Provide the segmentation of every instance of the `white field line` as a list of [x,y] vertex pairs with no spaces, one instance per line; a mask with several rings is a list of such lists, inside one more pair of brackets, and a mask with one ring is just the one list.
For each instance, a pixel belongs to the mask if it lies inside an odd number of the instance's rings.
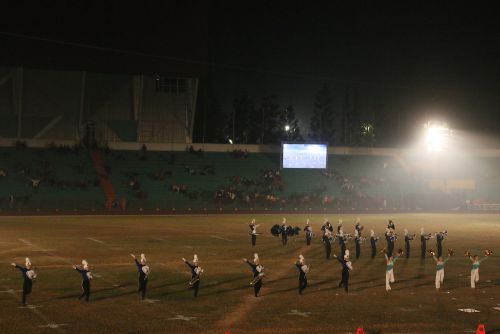
[[210,237],[226,241],[231,242],[232,242],[234,241],[226,238],[225,238],[215,235],[211,235]]
[[106,244],[105,242],[97,239],[88,237],[87,239],[95,242],[100,244],[104,244],[102,245]]
[[[105,282],[111,286],[116,287],[123,291],[129,292],[129,290],[128,290],[119,284],[115,284],[117,283],[104,278],[99,274],[94,276],[99,276],[99,279]],[[45,250],[44,251],[45,253],[51,257],[56,259],[60,259],[61,261],[66,263],[70,265],[74,265],[68,260],[63,258],[56,255],[49,251]],[[29,244],[30,246],[42,249],[44,249],[32,243],[28,240],[22,239],[18,239],[21,241],[26,244]],[[174,311],[170,310],[167,310],[170,314],[175,315]],[[61,328],[56,327],[60,332],[65,333],[65,332],[60,329]],[[47,322],[48,326],[52,323]],[[34,312],[38,310],[33,310]],[[133,263],[131,263],[132,267]]]
[[[27,308],[40,318],[43,322],[45,322],[47,327],[53,328],[57,330],[60,333],[66,333],[65,331],[58,327],[49,327],[54,324],[54,322],[50,321],[44,314],[35,307],[25,307]],[[8,293],[14,298],[18,300],[19,300],[19,297],[15,290],[9,288]],[[4,288],[6,288],[5,285]]]

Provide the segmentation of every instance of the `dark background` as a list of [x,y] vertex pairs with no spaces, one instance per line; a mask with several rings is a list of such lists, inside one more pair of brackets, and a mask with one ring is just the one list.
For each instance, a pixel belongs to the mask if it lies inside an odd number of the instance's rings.
[[376,145],[403,145],[411,140],[417,128],[429,119],[442,119],[454,128],[477,134],[494,134],[498,133],[500,98],[500,45],[500,14],[493,2],[430,1],[402,2],[326,2],[287,1],[217,2],[195,1],[126,4],[120,1],[100,4],[43,2],[10,4],[2,12],[7,16],[1,27],[0,41],[2,48],[0,59],[3,64],[56,69],[81,69],[107,72],[165,74],[201,77],[195,136],[197,140],[216,141],[220,138],[206,130],[222,126],[221,117],[231,113],[233,99],[246,94],[258,105],[263,97],[274,95],[279,106],[294,105],[303,137],[307,135],[316,92],[326,83],[330,85],[336,122],[340,122],[340,111],[346,92],[355,97],[355,111],[361,120],[375,123],[380,137]]

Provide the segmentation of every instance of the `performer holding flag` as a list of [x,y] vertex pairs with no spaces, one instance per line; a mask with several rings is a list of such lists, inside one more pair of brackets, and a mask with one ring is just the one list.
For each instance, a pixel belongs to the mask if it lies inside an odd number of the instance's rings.
[[394,257],[392,256],[388,256],[387,252],[383,255],[385,255],[386,263],[386,291],[390,291],[391,289],[390,283],[394,283],[395,282],[394,275],[394,271],[393,273],[395,263],[399,258],[402,254],[402,250],[398,250],[398,255]]
[[432,250],[431,253],[436,263],[436,272],[435,283],[436,289],[438,292],[444,280],[444,267],[445,265],[449,260],[453,253],[453,251],[452,250],[448,250],[448,257],[444,260],[442,256],[436,257],[436,255]]
[[138,280],[138,292],[141,293],[141,297],[144,301],[146,295],[148,276],[150,272],[150,268],[149,267],[146,263],[146,259],[145,254],[141,254],[141,258],[139,263],[134,254],[130,254],[131,256],[134,260],[138,270],[139,275]]
[[79,300],[85,297],[85,301],[88,302],[90,297],[91,291],[91,285],[90,283],[93,277],[91,271],[90,271],[88,262],[86,260],[82,260],[82,266],[74,265],[73,264],[73,269],[74,269],[80,273],[82,280],[82,285],[83,293],[79,296]]
[[251,283],[250,281],[250,285],[254,287],[254,293],[255,297],[258,297],[262,286],[262,280],[264,276],[264,268],[260,263],[259,257],[257,253],[255,253],[254,256],[253,263],[249,261],[245,258],[243,258],[243,261],[249,265],[252,271],[254,279]]
[[184,258],[182,258],[182,260],[191,270],[191,279],[189,283],[189,287],[194,289],[194,297],[197,297],[199,288],[200,280],[200,276],[202,272],[203,274],[203,270],[198,264],[198,258],[197,254],[194,254],[192,263],[190,263]]
[[26,299],[27,295],[31,294],[32,290],[32,285],[33,281],[37,276],[30,260],[27,256],[25,259],[25,267],[20,266],[15,263],[11,263],[11,265],[18,269],[22,274],[23,278],[22,301],[22,305],[25,306],[26,304]]
[[334,258],[337,259],[342,266],[342,277],[340,282],[338,286],[339,288],[343,286],[346,293],[348,293],[348,289],[349,275],[350,271],[353,270],[352,264],[350,260],[349,259],[349,250],[346,250],[343,259],[338,258],[336,254],[333,255]]
[[307,274],[309,270],[310,266],[305,264],[305,259],[302,254],[299,255],[299,259],[295,264],[299,272],[299,284],[298,288],[299,290],[299,294],[302,294],[305,289],[307,286]]

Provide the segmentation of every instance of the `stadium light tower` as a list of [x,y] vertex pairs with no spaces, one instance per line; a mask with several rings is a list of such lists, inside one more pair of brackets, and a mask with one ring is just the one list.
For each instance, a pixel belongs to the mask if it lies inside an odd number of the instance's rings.
[[427,122],[424,127],[425,131],[424,142],[428,152],[435,153],[441,152],[447,149],[448,147],[451,131],[448,126],[444,123]]

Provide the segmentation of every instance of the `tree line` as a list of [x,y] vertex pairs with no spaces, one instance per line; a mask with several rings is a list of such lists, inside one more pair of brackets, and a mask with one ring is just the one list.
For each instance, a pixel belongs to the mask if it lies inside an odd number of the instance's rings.
[[308,126],[300,127],[293,105],[289,104],[281,105],[277,102],[277,96],[273,95],[263,97],[257,102],[247,94],[233,98],[231,110],[224,113],[218,100],[214,94],[209,94],[206,109],[197,121],[199,125],[196,129],[196,141],[219,143],[250,144],[277,144],[283,141],[294,142],[324,142],[330,145],[355,146],[373,146],[377,143],[378,135],[377,121],[381,121],[381,116],[378,112],[374,112],[369,117],[365,116],[360,112],[359,99],[359,91],[354,87],[346,87],[341,103],[335,104],[330,84],[326,83],[316,92]]

